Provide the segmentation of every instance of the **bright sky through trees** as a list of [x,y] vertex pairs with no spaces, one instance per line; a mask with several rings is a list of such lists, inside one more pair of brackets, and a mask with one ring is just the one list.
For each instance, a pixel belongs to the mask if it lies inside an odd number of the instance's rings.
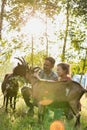
[[[44,13],[42,17],[42,18],[38,16],[34,16],[30,18],[29,17],[29,21],[28,19],[26,24],[25,22],[25,26],[22,27],[21,30],[26,36],[25,38],[27,37],[29,41],[33,42],[32,41],[32,36],[34,41],[34,45],[35,47],[39,46],[40,47],[36,49],[36,48],[34,49],[38,50],[45,49],[45,47],[46,39],[44,38],[43,45],[43,46],[42,48],[41,41],[39,39],[44,36],[45,37],[45,36],[47,32],[48,42],[49,40],[52,42],[49,44],[50,52],[57,56],[58,51],[59,53],[58,46],[61,45],[62,47],[62,43],[59,41],[58,40],[58,36],[60,32],[60,28],[62,30],[64,30],[65,26],[64,22],[63,22],[65,18],[64,14],[62,13],[58,16],[55,15],[54,19],[56,20],[53,23],[51,19],[47,18],[47,25],[46,24],[46,16],[44,16]],[[57,32],[57,35],[54,34],[54,32]],[[46,26],[47,26],[47,30],[46,31]],[[56,44],[51,43],[54,42]]]
[[[22,42],[23,46],[29,45],[28,46],[29,48],[28,53],[31,53],[32,39],[33,37],[34,47],[34,52],[40,51],[42,50],[46,50],[46,36],[47,34],[48,42],[48,46],[49,44],[48,50],[49,48],[48,53],[53,56],[59,61],[61,60],[58,58],[61,53],[63,45],[63,40],[60,40],[59,36],[61,31],[63,34],[66,26],[66,19],[65,12],[61,12],[59,15],[55,15],[54,17],[54,21],[51,21],[53,20],[49,18],[44,14],[39,13],[41,12],[37,12],[37,13],[31,16],[31,17],[27,15],[24,15],[24,19],[28,19],[27,20],[26,22],[22,24],[21,29],[21,30],[22,31],[18,32],[14,30],[10,30],[12,31],[7,32],[8,26],[9,26],[7,22],[4,22],[3,34],[3,38],[7,39],[7,41],[13,43],[12,38],[18,39],[21,36],[19,35],[23,36],[22,38]],[[22,56],[20,55],[24,56],[25,54],[24,52],[20,50],[15,50],[17,51],[13,52],[13,55]],[[70,41],[67,41],[67,45],[66,48],[69,48],[70,46]],[[71,52],[69,53],[72,53],[71,50],[67,50]],[[74,53],[78,54],[75,52],[74,52]],[[9,7],[8,10],[10,9]],[[47,24],[46,22],[47,19]],[[77,60],[79,59],[74,59]],[[56,36],[55,34],[56,32]]]

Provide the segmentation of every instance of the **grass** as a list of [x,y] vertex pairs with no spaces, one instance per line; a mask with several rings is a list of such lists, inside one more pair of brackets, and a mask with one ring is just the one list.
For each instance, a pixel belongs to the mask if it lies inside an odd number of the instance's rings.
[[[22,98],[21,96],[17,101],[17,105],[15,114],[9,107],[9,111],[7,114],[5,111],[3,106],[2,108],[3,100],[3,96],[0,96],[0,105],[1,103],[0,108],[0,130],[49,130],[50,126],[50,125],[53,121],[57,119],[56,117],[52,116],[55,114],[51,111],[49,111],[49,113],[45,115],[45,118],[42,124],[38,123],[38,119],[37,114],[38,110],[36,106],[34,109],[34,113],[35,111],[34,117],[29,116],[29,113],[27,113],[28,109],[28,108],[25,104],[23,99]],[[83,96],[81,100],[82,107],[81,116],[81,128],[75,130],[86,130],[83,128],[87,126],[87,97]],[[73,130],[73,126],[75,122],[75,119],[74,119],[70,121],[68,119],[68,122],[64,116],[61,116],[61,112],[57,112],[57,115],[56,115],[58,118],[59,119],[63,121],[65,125],[65,130]]]

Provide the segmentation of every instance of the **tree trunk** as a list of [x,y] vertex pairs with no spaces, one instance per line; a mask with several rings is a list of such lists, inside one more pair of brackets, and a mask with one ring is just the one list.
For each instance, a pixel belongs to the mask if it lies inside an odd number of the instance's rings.
[[45,31],[46,41],[46,56],[48,56],[48,47],[49,49],[48,44],[48,28],[47,23],[48,25],[47,13],[47,0],[46,2],[46,31],[45,29],[46,33]]
[[6,2],[6,0],[2,0],[1,9],[0,13],[1,11],[0,18],[0,39],[2,39],[2,31],[3,21],[4,9]]
[[65,31],[64,42],[63,46],[62,55],[61,61],[64,62],[65,60],[65,52],[67,39],[68,32],[69,20],[69,0],[67,2],[66,12],[67,10],[66,15],[66,27]]
[[83,65],[82,72],[80,80],[80,84],[81,83],[82,77],[84,73],[85,68],[87,59],[87,48],[84,48],[86,51],[85,57]]
[[46,56],[48,56],[48,40],[47,27],[47,14],[46,16]]

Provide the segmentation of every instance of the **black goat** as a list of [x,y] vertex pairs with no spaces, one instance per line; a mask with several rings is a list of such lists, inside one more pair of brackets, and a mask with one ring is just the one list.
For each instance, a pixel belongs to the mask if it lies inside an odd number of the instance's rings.
[[26,64],[24,59],[22,58],[23,59],[17,58],[15,59],[17,59],[22,62],[20,63],[22,64],[18,63],[17,65],[13,70],[12,74],[6,74],[3,81],[1,86],[2,92],[4,96],[4,100],[3,105],[5,105],[5,108],[7,112],[8,102],[10,98],[10,106],[12,109],[12,98],[14,98],[14,100],[13,104],[14,104],[13,108],[15,111],[16,104],[16,100],[19,87],[18,83],[19,77],[20,76],[21,77],[25,77],[26,76],[26,72],[28,68],[27,64]]
[[2,91],[4,95],[4,100],[3,104],[4,106],[6,102],[6,110],[7,112],[8,102],[9,98],[10,100],[10,106],[12,109],[12,97],[14,97],[14,105],[13,109],[15,109],[16,101],[16,99],[19,87],[18,82],[16,78],[13,74],[6,74],[4,80],[2,84]]

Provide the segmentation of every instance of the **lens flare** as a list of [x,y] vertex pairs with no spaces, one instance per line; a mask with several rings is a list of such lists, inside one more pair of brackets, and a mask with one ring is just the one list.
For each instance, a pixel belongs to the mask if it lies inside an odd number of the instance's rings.
[[50,130],[65,130],[64,125],[65,124],[61,121],[59,120],[55,120],[57,121],[52,122],[50,126]]

